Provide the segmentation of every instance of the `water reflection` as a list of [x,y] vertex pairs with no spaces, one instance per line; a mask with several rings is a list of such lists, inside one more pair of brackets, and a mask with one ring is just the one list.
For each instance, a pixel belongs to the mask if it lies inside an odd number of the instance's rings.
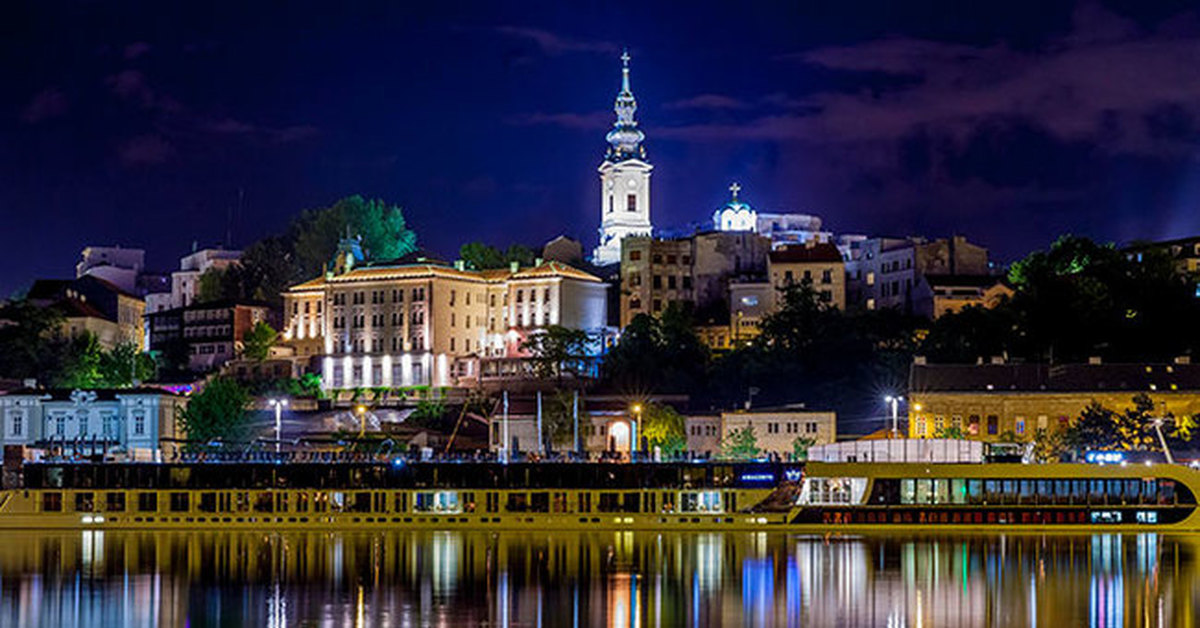
[[816,625],[914,627],[961,626],[1194,626],[1200,592],[1197,558],[1200,537],[1160,535],[896,537],[833,538],[759,533],[628,534],[494,534],[451,532],[379,533],[135,533],[91,532],[7,534],[0,546],[0,625],[149,626],[450,625],[655,627],[660,626],[801,626]]

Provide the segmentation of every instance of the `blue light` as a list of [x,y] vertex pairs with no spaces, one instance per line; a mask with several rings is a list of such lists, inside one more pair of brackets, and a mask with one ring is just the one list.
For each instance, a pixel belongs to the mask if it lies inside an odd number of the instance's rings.
[[744,483],[757,483],[762,482],[767,483],[771,483],[775,482],[775,475],[772,473],[744,473],[739,476],[739,480]]
[[1085,453],[1085,462],[1093,464],[1119,464],[1125,461],[1125,453],[1116,451],[1089,451]]
[[405,465],[405,460],[402,458],[396,458],[392,460],[392,465],[396,467],[401,467]]

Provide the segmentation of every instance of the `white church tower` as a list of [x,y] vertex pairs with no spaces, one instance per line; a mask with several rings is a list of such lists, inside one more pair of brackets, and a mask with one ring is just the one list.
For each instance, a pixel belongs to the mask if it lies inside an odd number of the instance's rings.
[[622,85],[614,106],[617,119],[612,130],[605,136],[609,145],[604,161],[599,168],[601,183],[601,220],[599,246],[593,251],[592,262],[599,266],[620,263],[621,241],[624,237],[638,235],[651,235],[652,229],[650,218],[650,175],[653,168],[645,159],[645,151],[641,144],[645,137],[634,118],[637,104],[630,87],[629,68],[629,56],[626,51],[622,56]]

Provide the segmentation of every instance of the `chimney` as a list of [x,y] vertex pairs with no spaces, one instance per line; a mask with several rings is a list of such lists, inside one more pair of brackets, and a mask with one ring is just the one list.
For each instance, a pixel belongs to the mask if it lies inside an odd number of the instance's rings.
[[465,260],[459,259],[454,261],[454,268],[459,271],[465,271]]
[[510,272],[515,274],[519,271],[520,265],[518,261],[510,261]]
[[1088,365],[1102,365],[1102,358],[1099,356],[1092,356],[1088,358]]
[[542,265],[544,263],[544,259],[540,257],[539,257],[537,258],[536,258],[534,263],[534,267],[538,267]]

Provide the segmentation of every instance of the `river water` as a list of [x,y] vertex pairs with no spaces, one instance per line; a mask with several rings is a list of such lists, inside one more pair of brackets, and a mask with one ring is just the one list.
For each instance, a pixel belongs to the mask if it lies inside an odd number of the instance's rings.
[[5,533],[0,536],[0,626],[625,626],[883,626],[887,627],[992,626],[1194,626],[1200,623],[1200,536],[1124,535],[809,536],[774,533],[555,533],[377,532],[295,533],[89,531],[68,533]]

